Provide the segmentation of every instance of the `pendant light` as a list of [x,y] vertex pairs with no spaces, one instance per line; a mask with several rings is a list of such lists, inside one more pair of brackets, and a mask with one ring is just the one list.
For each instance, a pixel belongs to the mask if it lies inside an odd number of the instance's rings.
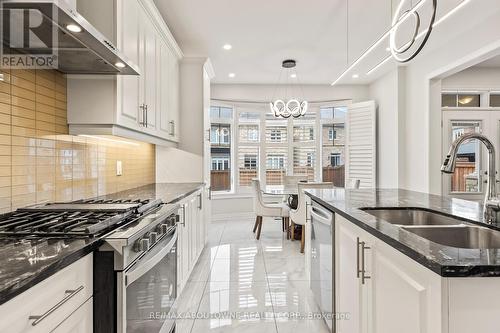
[[[286,72],[285,87],[285,95],[281,99],[277,99],[270,103],[270,108],[276,118],[287,118],[291,117],[298,118],[305,115],[307,111],[308,106],[308,102],[304,100],[300,101],[297,95],[288,98],[288,88],[290,84],[289,78],[293,78],[300,85],[296,71],[293,74],[291,69],[296,67],[296,61],[291,59],[287,59],[282,62],[282,66],[279,77],[277,85],[276,84],[275,94],[281,82],[282,75],[284,71]],[[302,86],[300,91],[303,93]]]

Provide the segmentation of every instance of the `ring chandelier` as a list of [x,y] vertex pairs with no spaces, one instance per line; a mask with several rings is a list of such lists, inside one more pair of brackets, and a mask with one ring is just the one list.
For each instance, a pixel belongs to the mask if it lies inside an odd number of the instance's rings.
[[[296,97],[291,97],[293,98],[282,100],[284,99],[277,99],[273,102],[269,103],[271,110],[276,118],[299,118],[305,115],[307,111],[308,106],[308,102],[304,100],[302,102]],[[298,78],[296,73],[291,74],[291,69],[296,67],[296,61],[289,59],[282,62],[282,67],[276,89],[277,89],[280,83],[283,72],[283,69],[285,69],[287,77],[285,84],[285,94],[286,96],[288,85],[289,85],[288,78],[295,78],[298,83]]]

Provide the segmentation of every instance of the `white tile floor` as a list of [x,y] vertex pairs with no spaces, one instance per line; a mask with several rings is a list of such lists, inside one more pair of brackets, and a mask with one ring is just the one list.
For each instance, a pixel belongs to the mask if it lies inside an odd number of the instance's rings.
[[187,313],[196,314],[188,319],[177,319],[176,333],[232,332],[244,333],[249,332],[267,333],[272,332],[329,332],[322,319],[300,319],[295,317],[297,313],[306,314],[319,312],[308,287],[304,267],[304,255],[299,252],[300,242],[287,240],[281,230],[281,222],[264,218],[260,242],[256,240],[252,231],[254,220],[248,220],[214,221],[209,225],[208,243],[197,264],[182,294],[179,298],[178,313]]

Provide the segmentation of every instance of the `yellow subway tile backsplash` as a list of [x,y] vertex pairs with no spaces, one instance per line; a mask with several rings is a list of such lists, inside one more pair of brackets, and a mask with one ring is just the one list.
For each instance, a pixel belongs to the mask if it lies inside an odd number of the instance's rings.
[[[137,142],[137,147],[94,138],[74,136],[68,135],[67,116],[66,78],[56,71],[12,70],[1,70],[10,79],[0,83],[0,213],[32,204],[53,201],[67,201],[92,197],[151,183],[155,181],[155,145]],[[116,176],[116,160],[121,160],[124,172],[123,176]]]

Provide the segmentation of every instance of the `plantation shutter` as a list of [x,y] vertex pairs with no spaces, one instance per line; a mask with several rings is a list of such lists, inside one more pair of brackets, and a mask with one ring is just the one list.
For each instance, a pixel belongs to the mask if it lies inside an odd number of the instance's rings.
[[360,188],[375,188],[377,185],[377,172],[376,168],[377,164],[376,139],[377,141],[376,124],[376,106],[374,100],[350,105],[346,117],[346,140],[345,144],[346,150],[346,160],[345,167],[346,177],[346,184],[352,183],[356,180],[360,179]]

